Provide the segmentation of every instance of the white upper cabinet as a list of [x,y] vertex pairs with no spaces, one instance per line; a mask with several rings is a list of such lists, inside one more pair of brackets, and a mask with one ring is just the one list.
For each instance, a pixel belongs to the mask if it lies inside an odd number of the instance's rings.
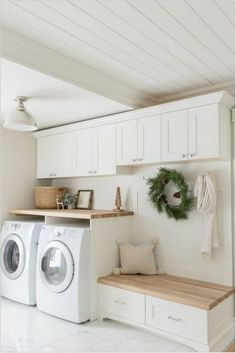
[[116,173],[116,157],[115,148],[116,142],[115,125],[113,124],[98,127],[79,130],[75,134],[75,167],[73,175],[78,176],[111,175]]
[[54,135],[42,137],[38,139],[37,172],[38,178],[49,178],[64,177],[71,176],[73,172],[73,142],[72,144],[73,137],[73,133],[62,133]]
[[124,122],[117,124],[117,164],[120,165],[146,164],[147,163],[157,163],[161,161],[161,129],[160,116],[151,116]]
[[188,110],[182,110],[168,113],[162,115],[162,161],[177,161],[184,160],[188,159]]
[[116,166],[128,166],[170,162],[213,159],[230,159],[231,147],[231,110],[235,99],[225,92],[217,92],[210,94],[199,96],[119,114],[94,120],[72,124],[64,127],[55,128],[34,133],[38,140],[38,178],[47,178],[81,176],[110,175],[116,175]]
[[138,119],[138,162],[143,163],[157,163],[161,161],[161,121],[160,116],[153,116],[149,117]]
[[209,104],[184,110],[168,113],[162,115],[162,161],[175,161],[186,160],[209,159],[226,159],[230,158],[230,111],[225,106],[218,104]]
[[220,140],[219,137],[220,135],[219,130],[220,126],[219,121],[219,108],[218,104],[217,104],[193,108],[189,110],[189,159],[215,158],[219,157],[219,144]]
[[117,124],[117,165],[129,165],[136,164],[138,160],[137,152],[138,150],[138,140],[137,125],[137,121],[138,120],[134,119],[133,120],[125,121]]
[[93,173],[94,165],[93,167],[94,149],[94,134],[93,129],[88,128],[88,129],[79,130],[75,132],[74,138],[75,148],[75,164],[74,173],[72,173],[76,176],[85,176],[90,175]]

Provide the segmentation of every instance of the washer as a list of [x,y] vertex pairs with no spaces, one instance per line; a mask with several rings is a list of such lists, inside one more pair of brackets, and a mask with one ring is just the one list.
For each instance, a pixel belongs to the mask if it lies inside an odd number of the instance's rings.
[[80,323],[89,320],[90,312],[90,274],[89,265],[90,261],[89,257],[90,239],[90,232],[88,227],[81,226],[81,227],[57,225],[47,225],[42,227],[39,242],[37,264],[36,289],[37,305],[38,309],[50,314],[73,322]]
[[4,221],[1,233],[0,246],[1,257],[0,262],[0,271],[1,295],[9,299],[29,305],[36,305],[36,264],[38,240],[43,223],[36,221]]

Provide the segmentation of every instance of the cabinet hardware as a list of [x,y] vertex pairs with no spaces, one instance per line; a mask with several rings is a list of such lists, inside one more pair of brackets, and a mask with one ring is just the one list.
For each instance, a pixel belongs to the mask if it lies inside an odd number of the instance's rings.
[[196,155],[198,153],[191,153],[189,154],[191,158],[192,157]]
[[168,315],[168,319],[172,319],[171,320],[179,322],[183,320],[180,318],[175,318],[170,315],[169,317]]
[[139,158],[138,160],[140,163],[143,159],[144,158]]
[[137,158],[131,160],[134,162],[138,161],[137,160]]
[[114,303],[122,305],[123,305],[127,304],[124,302],[118,301],[120,300],[115,300]]
[[182,154],[182,156],[184,159],[187,155],[188,154]]
[[88,173],[91,174],[92,172],[92,170],[89,170]]
[[152,305],[152,318],[154,321],[154,305]]
[[97,170],[95,170],[93,171],[91,172],[95,174],[97,173]]

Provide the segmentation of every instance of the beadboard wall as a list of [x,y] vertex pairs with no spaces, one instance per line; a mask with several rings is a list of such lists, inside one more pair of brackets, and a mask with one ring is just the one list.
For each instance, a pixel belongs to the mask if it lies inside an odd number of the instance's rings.
[[213,172],[217,181],[218,206],[217,215],[219,234],[221,246],[217,249],[213,250],[213,255],[210,261],[202,259],[200,252],[201,239],[204,235],[205,221],[205,217],[194,210],[188,215],[188,220],[178,221],[167,218],[166,214],[159,214],[149,203],[147,197],[147,189],[146,182],[144,178],[153,176],[158,170],[159,166],[149,166],[132,168],[124,174],[115,176],[80,178],[62,179],[57,179],[53,180],[53,185],[58,186],[66,186],[70,188],[73,193],[80,189],[94,189],[94,208],[107,209],[112,209],[114,206],[116,187],[120,185],[121,189],[123,203],[126,208],[136,211],[133,220],[133,241],[136,243],[142,243],[153,237],[158,237],[158,242],[156,252],[156,257],[159,269],[171,274],[189,277],[207,281],[230,285],[232,284],[232,225],[231,202],[231,164],[229,161],[211,162],[205,162],[184,163],[173,165],[164,165],[168,168],[174,168],[183,173],[187,182],[193,187],[195,180],[200,172]]

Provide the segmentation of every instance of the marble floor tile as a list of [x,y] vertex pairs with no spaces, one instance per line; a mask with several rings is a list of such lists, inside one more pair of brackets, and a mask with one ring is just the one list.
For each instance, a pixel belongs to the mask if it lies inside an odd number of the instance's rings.
[[138,328],[111,320],[89,322],[82,324],[75,324],[49,315],[40,311],[35,307],[28,306],[4,299],[1,299],[1,352],[4,353],[50,353],[101,352],[191,352],[195,351],[191,348],[148,332]]

